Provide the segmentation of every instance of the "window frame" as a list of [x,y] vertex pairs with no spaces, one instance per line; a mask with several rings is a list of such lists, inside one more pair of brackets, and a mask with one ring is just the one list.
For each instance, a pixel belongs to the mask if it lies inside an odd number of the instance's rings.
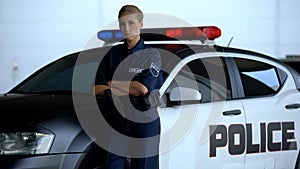
[[[229,99],[227,95],[226,94],[226,99],[220,100],[211,100],[207,102],[200,102],[196,104],[199,104],[212,103],[216,102],[232,100],[234,99],[233,95],[238,95],[233,93],[232,79],[230,71],[233,71],[228,68],[227,58],[228,59],[226,54],[224,53],[216,52],[212,53],[211,52],[207,53],[199,53],[191,55],[184,59],[176,66],[175,67],[168,77],[160,91],[162,94],[162,90],[163,90],[163,94],[167,95],[167,98],[169,95],[168,91],[173,81],[183,68],[192,62],[197,60],[200,59],[213,58],[217,58],[221,59],[224,67],[224,69],[226,72],[227,77],[229,78],[227,82],[226,81],[227,86],[229,84],[230,86],[226,88],[231,91],[231,95]],[[185,102],[171,104],[169,104],[173,106],[176,105],[180,105],[195,104],[195,102],[188,102],[188,100],[185,104]],[[168,79],[168,78],[173,77],[172,79]],[[168,84],[167,87],[166,86],[165,88],[166,84]],[[168,99],[168,103],[169,102],[169,98],[166,99]]]
[[[238,96],[236,96],[236,99],[247,99],[256,98],[271,97],[279,93],[284,85],[288,75],[285,71],[276,65],[276,62],[274,62],[270,59],[264,58],[259,57],[259,56],[243,54],[233,53],[227,55],[231,56],[226,59],[231,60],[233,60],[231,62],[233,70],[231,71],[230,72],[233,79],[235,79],[238,92]],[[279,86],[277,90],[273,93],[264,95],[254,96],[246,96],[244,90],[244,88],[238,67],[235,61],[235,59],[244,59],[253,61],[257,62],[261,62],[265,64],[269,65],[275,69],[276,76],[279,83]],[[283,74],[284,72],[284,76]]]

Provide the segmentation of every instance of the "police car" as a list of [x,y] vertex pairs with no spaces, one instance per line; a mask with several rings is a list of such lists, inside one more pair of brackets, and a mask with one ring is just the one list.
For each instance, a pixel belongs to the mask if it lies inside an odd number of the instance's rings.
[[[160,52],[162,58],[161,69],[164,75],[164,83],[159,90],[158,107],[161,121],[160,152],[160,168],[165,169],[214,169],[218,168],[227,169],[300,169],[299,151],[300,147],[300,75],[293,69],[281,62],[271,57],[251,51],[227,47],[219,46],[214,43],[214,39],[222,35],[219,27],[209,26],[207,27],[183,27],[152,29],[143,29],[142,38]],[[100,141],[106,137],[101,133],[102,127],[101,114],[95,105],[101,97],[92,95],[92,88],[97,68],[102,56],[116,43],[121,43],[122,36],[118,30],[103,30],[98,33],[98,38],[105,41],[105,45],[99,48],[91,49],[71,54],[61,58],[43,67],[11,90],[0,97],[0,111],[2,115],[0,126],[0,168],[51,168],[78,169],[103,168],[104,155],[106,150]],[[128,168],[130,168],[130,160],[128,160]]]

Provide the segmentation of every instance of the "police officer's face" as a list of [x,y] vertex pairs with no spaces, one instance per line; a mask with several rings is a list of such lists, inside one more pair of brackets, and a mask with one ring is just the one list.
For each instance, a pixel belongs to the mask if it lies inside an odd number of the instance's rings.
[[138,20],[136,14],[132,14],[124,13],[124,15],[123,13],[119,19],[119,27],[124,37],[128,40],[133,40],[138,37],[139,37],[140,31],[142,27],[143,23]]

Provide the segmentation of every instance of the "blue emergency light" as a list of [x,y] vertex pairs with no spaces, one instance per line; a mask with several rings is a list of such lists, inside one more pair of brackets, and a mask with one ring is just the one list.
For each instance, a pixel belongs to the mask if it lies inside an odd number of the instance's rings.
[[106,42],[116,42],[122,40],[123,38],[122,32],[118,30],[102,30],[104,31],[99,31],[97,35],[98,39],[102,40]]

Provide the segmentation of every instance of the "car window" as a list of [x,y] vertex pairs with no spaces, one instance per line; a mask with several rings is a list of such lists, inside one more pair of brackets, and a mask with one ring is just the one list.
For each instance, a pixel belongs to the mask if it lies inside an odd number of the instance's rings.
[[[205,103],[214,101],[218,101],[231,99],[231,86],[228,77],[228,72],[223,59],[218,57],[211,58],[206,58],[194,60],[190,62],[182,68],[179,72],[175,77],[168,89],[167,92],[169,92],[175,87],[182,87],[195,89],[201,93],[201,103]],[[189,104],[190,103],[184,103]]]
[[257,61],[247,59],[235,58],[235,61],[237,65],[241,79],[244,91],[245,97],[255,97],[269,95],[276,94],[280,88],[282,84],[280,79],[278,75],[284,73],[275,67],[269,64]]
[[77,75],[76,85],[73,84],[73,75],[76,61],[76,57],[68,57],[48,66],[44,70],[40,71],[27,81],[20,86],[20,87],[16,89],[19,92],[28,93],[32,93],[63,92],[70,92],[74,91],[84,93],[91,93],[91,88],[83,84],[90,84],[94,83],[90,80],[89,76],[94,70],[97,66],[98,62],[88,62],[80,64],[76,64],[76,69],[80,74]]
[[299,64],[300,66],[300,61],[298,60],[296,61],[282,60],[284,63],[288,65],[294,69],[299,73],[300,73],[300,67]]

